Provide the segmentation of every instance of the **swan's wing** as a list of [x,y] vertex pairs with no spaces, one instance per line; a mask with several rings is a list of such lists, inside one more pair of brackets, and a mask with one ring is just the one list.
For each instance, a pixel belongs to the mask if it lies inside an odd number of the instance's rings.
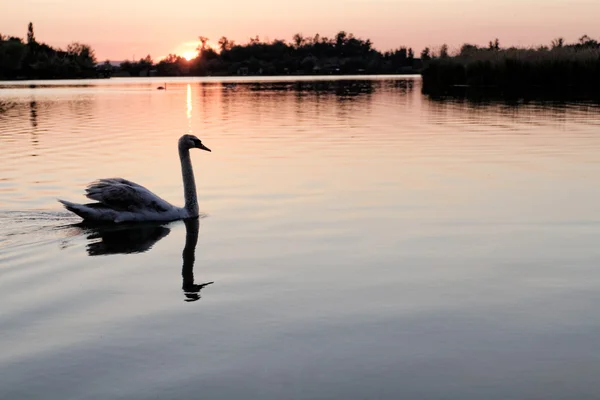
[[173,206],[144,187],[140,185],[122,178],[111,178],[109,179],[101,179],[90,184],[86,189],[86,197],[99,202],[113,209],[133,211],[138,210],[153,210],[159,212],[164,212],[170,210]]

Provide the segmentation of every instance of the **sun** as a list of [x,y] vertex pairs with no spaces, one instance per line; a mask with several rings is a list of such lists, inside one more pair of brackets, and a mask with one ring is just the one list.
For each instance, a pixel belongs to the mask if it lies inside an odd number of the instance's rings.
[[197,52],[195,51],[187,51],[182,53],[182,57],[189,61],[197,57]]

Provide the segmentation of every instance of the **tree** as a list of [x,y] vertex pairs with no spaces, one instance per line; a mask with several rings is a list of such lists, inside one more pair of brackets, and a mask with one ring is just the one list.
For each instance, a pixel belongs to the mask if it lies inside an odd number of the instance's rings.
[[596,48],[600,47],[600,43],[597,41],[593,39],[586,34],[579,38],[579,43],[574,46],[581,48]]
[[182,61],[183,59],[182,57],[175,54],[170,54],[160,62],[171,63],[176,63]]
[[67,46],[67,53],[70,55],[82,58],[91,61],[92,63],[96,63],[95,53],[89,45],[84,44],[77,42],[73,42]]
[[293,42],[296,48],[300,48],[301,47],[305,44],[306,40],[302,34],[300,33],[296,33],[293,37]]
[[28,45],[32,45],[36,43],[33,26],[32,22],[29,22],[28,27],[27,39],[27,43]]
[[555,39],[554,39],[551,44],[553,49],[558,48],[562,48],[564,45],[564,38],[560,37],[559,37]]
[[206,50],[209,39],[207,37],[201,36],[200,35],[199,40],[201,43],[201,45],[196,49],[201,53]]
[[95,67],[97,60],[94,52],[89,45],[78,43],[80,42],[73,42],[67,46],[67,53],[69,56],[78,67],[84,70],[89,70]]
[[337,33],[335,40],[335,46],[339,48],[346,44],[347,40],[347,34],[345,31],[341,31]]
[[429,47],[425,47],[422,51],[420,55],[421,60],[426,61],[430,60],[431,58],[431,51]]
[[478,51],[480,50],[478,46],[466,43],[461,46],[460,52],[459,54],[464,57],[472,55]]
[[176,76],[185,75],[189,73],[190,67],[190,63],[183,58],[174,54],[170,54],[156,65],[157,73],[162,76]]
[[447,44],[443,44],[440,49],[440,52],[439,57],[442,58],[446,58],[449,56],[448,51],[448,46]]
[[10,40],[10,39],[1,43],[0,48],[0,77],[4,77],[12,79],[16,77],[20,74],[22,74],[22,68],[26,53],[26,46],[19,40]]
[[219,58],[219,54],[216,51],[209,47],[208,47],[202,52],[201,56],[203,60],[212,60],[217,59]]
[[491,50],[498,51],[500,48],[499,40],[497,37],[494,41],[490,41],[488,46],[490,51]]
[[129,72],[132,68],[132,62],[128,61],[124,61],[120,63],[120,68],[122,71]]
[[147,56],[141,59],[140,59],[139,63],[141,66],[149,68],[154,64],[153,61],[152,57],[148,54]]
[[397,50],[397,51],[393,53],[393,55],[402,60],[406,60],[407,58],[407,53],[408,55],[407,49],[406,47],[402,47]]
[[231,48],[236,44],[232,41],[231,41],[224,36],[220,38],[218,42],[221,52],[231,50]]

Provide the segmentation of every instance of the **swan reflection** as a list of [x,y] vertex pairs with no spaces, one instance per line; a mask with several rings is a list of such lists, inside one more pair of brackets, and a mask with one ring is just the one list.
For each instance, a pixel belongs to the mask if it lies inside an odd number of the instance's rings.
[[150,224],[143,224],[145,225],[114,226],[86,228],[88,241],[87,248],[88,255],[93,256],[142,253],[151,249],[157,242],[165,237],[170,233],[170,229],[162,225]]
[[[95,226],[81,223],[74,226],[83,230],[87,235],[88,242],[87,251],[89,256],[98,256],[120,254],[129,254],[142,253],[150,250],[159,241],[168,235],[172,229],[166,226],[157,224],[137,224],[101,226]],[[199,233],[199,218],[185,219],[186,238],[182,256],[183,260],[182,269],[182,289],[184,293],[186,302],[199,301],[201,289],[215,282],[208,282],[200,284],[195,283],[194,274],[195,254]]]

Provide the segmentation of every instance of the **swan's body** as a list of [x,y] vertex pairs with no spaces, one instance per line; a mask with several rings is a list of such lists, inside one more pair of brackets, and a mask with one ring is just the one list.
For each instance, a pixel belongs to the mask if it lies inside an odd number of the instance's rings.
[[59,200],[68,210],[91,222],[115,222],[113,223],[144,221],[170,221],[197,217],[199,214],[195,181],[189,153],[190,148],[199,148],[211,152],[197,137],[190,135],[184,135],[179,140],[178,146],[181,164],[185,199],[185,206],[181,208],[173,205],[140,185],[122,178],[101,179],[89,185],[86,189],[86,197],[98,202],[86,204],[78,204],[62,200]]

